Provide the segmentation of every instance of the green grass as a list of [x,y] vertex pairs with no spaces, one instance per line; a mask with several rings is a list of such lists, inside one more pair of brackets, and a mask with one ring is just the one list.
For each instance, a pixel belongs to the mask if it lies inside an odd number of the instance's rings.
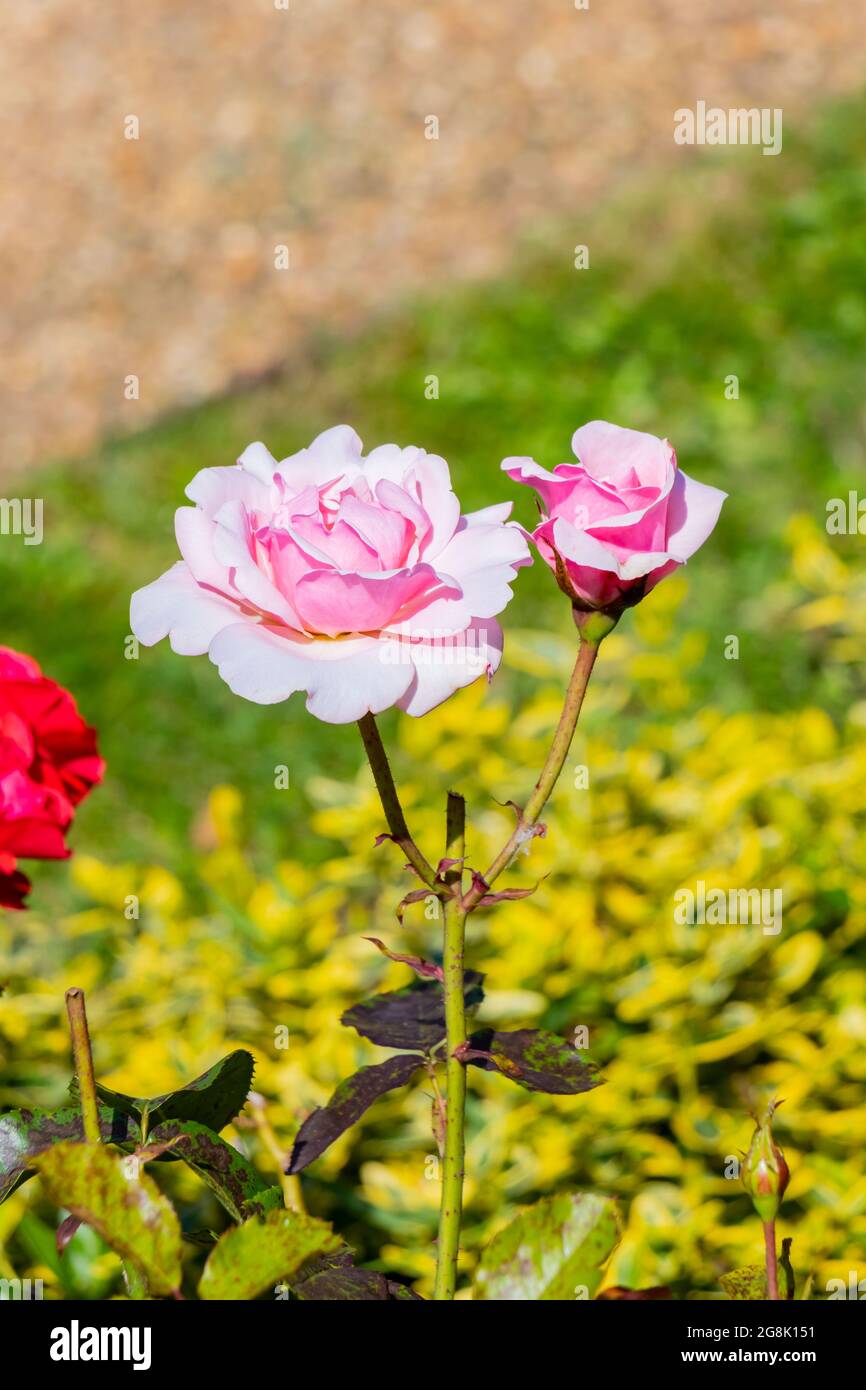
[[[530,453],[549,466],[570,457],[570,434],[578,424],[597,416],[671,437],[686,471],[731,493],[719,529],[692,565],[692,620],[720,641],[730,631],[744,637],[744,659],[732,664],[708,658],[697,679],[706,698],[732,706],[782,706],[816,698],[837,709],[845,693],[808,668],[793,637],[749,639],[754,603],[785,559],[781,535],[789,515],[806,510],[823,519],[826,500],[855,486],[862,475],[863,377],[866,343],[866,101],[856,100],[789,134],[781,158],[765,159],[752,149],[713,153],[609,209],[575,219],[581,228],[549,229],[519,250],[508,276],[388,315],[355,342],[336,343],[323,334],[285,375],[256,389],[171,418],[136,437],[113,441],[87,461],[50,466],[37,479],[45,503],[45,542],[37,549],[10,537],[0,544],[0,630],[4,642],[29,651],[74,691],[86,716],[100,726],[109,783],[83,807],[75,841],[117,859],[147,853],[178,863],[189,826],[209,786],[228,779],[246,790],[260,848],[270,854],[301,830],[304,802],[273,791],[273,766],[287,762],[297,787],[313,772],[344,776],[360,762],[357,733],[318,725],[304,714],[301,700],[266,710],[233,698],[206,658],[180,659],[166,645],[125,660],[129,592],[161,573],[176,557],[172,519],[189,478],[201,467],[231,462],[249,441],[262,437],[278,457],[296,450],[324,427],[346,419],[369,445],[391,439],[445,454],[466,509],[520,493],[497,469],[502,455]],[[564,628],[570,620],[547,572],[539,565],[522,575],[508,621]],[[590,245],[591,269],[576,272],[570,260],[575,239]],[[740,399],[726,401],[723,383],[731,373],[739,377]],[[519,497],[517,515],[530,524],[534,509],[529,494]],[[439,376],[439,400],[425,399],[425,377]]]

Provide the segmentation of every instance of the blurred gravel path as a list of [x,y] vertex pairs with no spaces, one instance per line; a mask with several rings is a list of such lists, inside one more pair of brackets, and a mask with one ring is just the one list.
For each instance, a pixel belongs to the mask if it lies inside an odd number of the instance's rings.
[[[571,215],[578,242],[582,210],[629,173],[695,154],[672,144],[673,111],[703,98],[711,105],[782,106],[787,116],[863,80],[863,22],[861,6],[796,0],[591,0],[588,12],[562,0],[328,0],[266,0],[28,0],[7,10],[0,73],[5,195],[0,213],[4,444],[0,465],[6,472],[46,456],[86,451],[104,431],[137,428],[163,410],[213,394],[290,356],[318,326],[352,326],[405,291],[490,273],[507,261],[522,230],[556,215]],[[140,399],[124,399],[124,378],[140,377]],[[274,247],[288,246],[289,270],[275,269]],[[439,140],[424,138],[428,116],[439,118]],[[139,139],[123,137],[128,116],[138,117]]]

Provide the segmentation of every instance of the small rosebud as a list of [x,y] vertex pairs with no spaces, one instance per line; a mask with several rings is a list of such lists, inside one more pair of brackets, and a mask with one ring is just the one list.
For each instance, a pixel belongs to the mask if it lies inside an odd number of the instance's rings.
[[660,581],[680,567],[707,539],[717,523],[726,494],[681,473],[671,442],[643,432],[596,420],[579,427],[571,439],[577,462],[558,464],[551,473],[527,456],[506,458],[501,466],[511,479],[532,487],[539,498],[540,521],[531,536],[543,561],[550,567],[561,590],[571,599],[579,626],[581,614],[595,612],[615,622],[626,609],[640,602]]
[[752,1200],[758,1214],[764,1223],[774,1220],[789,1181],[790,1174],[783,1152],[774,1141],[772,1133],[772,1118],[778,1103],[774,1101],[770,1103],[762,1120],[756,1120],[756,1128],[741,1170],[743,1183]]

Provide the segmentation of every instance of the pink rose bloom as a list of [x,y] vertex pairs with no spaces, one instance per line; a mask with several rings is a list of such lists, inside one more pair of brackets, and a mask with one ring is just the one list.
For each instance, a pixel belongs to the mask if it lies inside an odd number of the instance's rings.
[[579,609],[602,609],[615,615],[640,601],[657,583],[689,558],[704,543],[716,524],[726,493],[691,479],[678,469],[675,453],[668,440],[595,420],[576,430],[571,441],[578,463],[563,463],[550,472],[528,458],[506,458],[501,466],[513,480],[531,485],[540,496],[541,522],[532,534],[540,554],[557,576],[557,582]]
[[522,529],[507,521],[510,502],[462,516],[445,461],[418,448],[384,444],[363,458],[361,441],[351,427],[338,426],[319,435],[308,448],[278,463],[261,442],[248,446],[236,465],[200,471],[185,491],[195,505],[176,511],[176,536],[183,560],[131,598],[132,632],[147,646],[167,636],[178,654],[208,654],[233,692],[266,705],[305,690],[309,712],[329,723],[345,723],[394,705],[420,716],[484,673],[493,674],[501,659],[502,631],[495,618],[511,599],[510,583],[518,567],[531,562]]

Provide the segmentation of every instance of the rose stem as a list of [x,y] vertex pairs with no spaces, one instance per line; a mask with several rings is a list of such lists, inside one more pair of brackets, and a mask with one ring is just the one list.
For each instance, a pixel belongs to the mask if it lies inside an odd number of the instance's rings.
[[391,835],[402,851],[405,857],[421,879],[431,887],[435,885],[436,873],[413,840],[408,829],[383,743],[373,713],[367,713],[358,721],[358,725]]
[[775,1236],[775,1220],[770,1220],[763,1223],[764,1229],[768,1292],[768,1299],[779,1301],[776,1241]]
[[[446,1037],[446,1082],[445,1137],[434,1300],[441,1301],[453,1300],[456,1285],[462,1214],[465,1142],[466,1065],[453,1054],[466,1040],[464,984],[464,946],[466,914],[456,893],[451,893],[444,900],[443,960]],[[447,798],[445,857],[462,861],[465,850],[465,800],[458,794],[449,791]],[[460,888],[463,866],[459,864],[446,872],[445,880]]]
[[486,891],[484,885],[490,886],[509,864],[527,838],[527,831],[537,823],[546,803],[552,792],[568,754],[598,651],[599,642],[582,637],[557,728],[544,765],[534,789],[520,815],[514,831],[506,844],[494,860],[484,877],[484,884],[476,884],[464,897],[464,905],[467,911],[472,910]]
[[91,1046],[86,1014],[84,991],[77,986],[67,990],[65,998],[71,1035],[75,1073],[77,1077],[82,1110],[84,1137],[87,1142],[99,1143],[101,1138]]

